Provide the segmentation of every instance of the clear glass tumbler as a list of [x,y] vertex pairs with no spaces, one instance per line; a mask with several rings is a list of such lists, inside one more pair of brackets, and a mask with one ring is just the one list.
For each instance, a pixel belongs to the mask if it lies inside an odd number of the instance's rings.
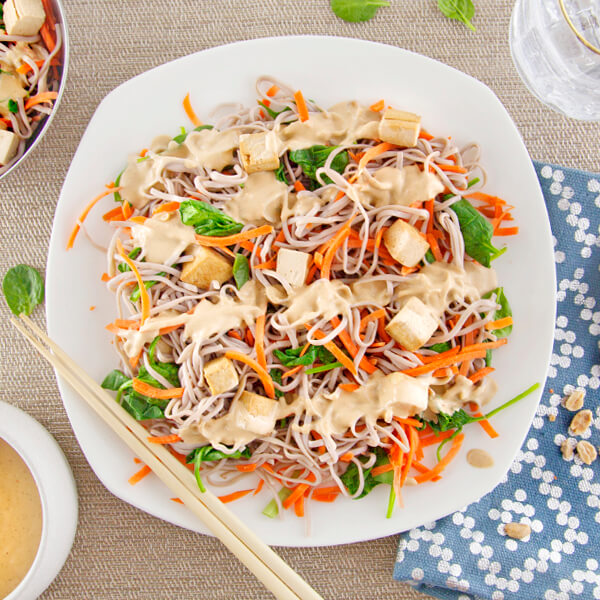
[[588,121],[600,121],[600,0],[517,0],[513,10],[510,26],[510,47],[513,60],[519,74],[530,91],[541,101],[552,108],[570,117]]

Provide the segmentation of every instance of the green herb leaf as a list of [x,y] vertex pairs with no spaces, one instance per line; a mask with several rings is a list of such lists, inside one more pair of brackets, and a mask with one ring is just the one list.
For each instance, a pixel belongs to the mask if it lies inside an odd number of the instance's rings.
[[3,293],[10,309],[17,316],[23,313],[29,316],[36,306],[44,301],[44,282],[41,276],[36,269],[27,265],[20,264],[8,270],[3,279]]
[[269,107],[268,107],[261,101],[259,101],[259,105],[262,106],[272,119],[275,119],[276,117],[284,112],[292,110],[288,107],[286,107],[280,111],[275,111]]
[[118,391],[125,383],[131,381],[121,370],[115,369],[108,374],[104,379],[101,384],[102,388],[114,391]]
[[[282,385],[282,371],[279,369],[272,369],[268,372],[271,378],[276,384]],[[276,398],[280,398],[285,393],[275,387],[275,394]]]
[[[279,511],[277,503],[274,499],[270,501],[262,512],[262,514],[270,518],[274,518],[278,515]],[[281,501],[282,502],[288,498],[291,494],[293,490],[286,487],[282,487],[282,489],[277,493]]]
[[131,387],[125,390],[120,398],[120,402],[122,407],[137,420],[159,419],[164,418],[164,410],[160,406],[153,404],[133,390]]
[[[495,294],[496,296],[496,301],[500,308],[495,311],[493,320],[498,320],[512,315],[512,310],[501,286],[489,292],[482,297],[488,299]],[[508,336],[512,331],[512,324],[506,327],[494,330],[494,334],[499,338]]]
[[[317,181],[316,174],[317,169],[323,167],[329,156],[339,146],[331,146],[315,145],[305,149],[291,151],[289,154],[290,160],[300,165],[305,175],[314,182],[313,189],[322,185]],[[343,151],[336,155],[331,164],[331,168],[341,174],[348,164],[349,160],[347,151]],[[322,180],[327,184],[331,183],[331,179],[323,175]]]
[[323,346],[317,346],[311,345],[305,354],[300,357],[303,347],[286,349],[285,351],[278,350],[274,350],[274,354],[285,367],[293,367],[302,365],[307,366],[312,364],[317,360],[324,364],[328,364],[336,362],[335,357]]
[[[134,303],[140,299],[140,289],[137,283],[135,287],[130,296],[130,301]],[[144,286],[147,290],[152,287],[158,283],[157,281],[153,280],[149,280],[144,282]],[[159,272],[156,276],[166,276],[166,272]]]
[[244,284],[250,280],[250,271],[249,262],[246,256],[240,253],[237,253],[233,264],[233,275],[238,289],[242,288]]
[[336,16],[348,22],[357,22],[368,21],[374,17],[379,7],[386,7],[390,5],[389,1],[379,0],[331,0],[331,7]]
[[425,262],[430,264],[436,262],[436,260],[431,250],[429,249],[428,249],[425,255]]
[[289,182],[286,176],[285,170],[285,166],[282,162],[279,167],[275,172],[276,179],[288,185],[289,185]]
[[161,336],[157,336],[151,343],[148,350],[148,357],[150,366],[159,374],[166,379],[169,383],[175,387],[180,387],[180,380],[178,375],[179,367],[174,363],[167,363],[156,360],[155,357],[156,348]]
[[[115,180],[115,187],[119,188],[121,178],[123,174],[125,169],[123,169],[118,175]],[[113,195],[115,201],[122,204],[123,200],[119,192],[115,191]]]
[[441,343],[438,343],[431,346],[426,349],[439,353],[441,353],[451,349],[452,347],[450,343],[451,342],[445,342]]
[[228,459],[251,458],[251,452],[249,448],[246,448],[242,451],[238,450],[232,453],[228,454],[218,450],[209,445],[197,448],[196,448],[186,456],[186,462],[189,464],[193,463],[197,461],[202,462],[210,462],[230,458]]
[[[186,140],[188,133],[183,126],[180,129],[181,133],[173,138],[176,143],[181,144]],[[213,129],[213,125],[201,125],[197,127],[192,131],[200,131],[206,129]]]
[[466,253],[484,266],[489,268],[492,259],[496,258],[505,252],[506,248],[500,250],[494,247],[491,242],[493,234],[493,228],[490,222],[477,210],[473,206],[467,199],[461,198],[460,200],[451,205],[451,207],[457,215],[464,240]]
[[211,206],[209,203],[193,199],[189,199],[182,202],[179,209],[182,221],[185,225],[189,225],[194,227],[197,234],[209,236],[224,236],[239,233],[244,226],[221,211]]
[[14,114],[18,113],[19,111],[18,103],[14,100],[9,98],[8,103],[8,111]]
[[[137,247],[133,249],[132,249],[128,255],[128,257],[134,260],[138,257],[141,252],[141,247]],[[123,273],[131,270],[128,264],[124,261],[120,263],[119,263],[117,267],[118,270]]]
[[[373,466],[368,469],[363,471],[364,479],[364,487],[362,492],[356,499],[362,498],[368,494],[376,486],[383,483],[393,485],[393,470],[373,477],[371,474],[372,468],[390,463],[387,453],[382,447],[376,447],[372,449],[377,458]],[[340,478],[351,494],[355,494],[359,488],[360,481],[358,467],[353,461],[344,473]],[[367,458],[365,455],[359,458],[361,462],[366,462]]]
[[438,0],[438,6],[441,12],[447,17],[461,22],[474,32],[476,28],[472,25],[471,20],[474,16],[475,10],[474,6],[471,0]]
[[438,419],[437,422],[431,421],[426,421],[434,431],[439,433],[454,429],[461,429],[467,424],[481,419],[468,414],[460,408],[451,415],[441,412],[437,415]]
[[343,366],[341,362],[336,362],[328,364],[320,365],[320,366],[304,370],[305,374],[311,374],[323,372],[338,368]]

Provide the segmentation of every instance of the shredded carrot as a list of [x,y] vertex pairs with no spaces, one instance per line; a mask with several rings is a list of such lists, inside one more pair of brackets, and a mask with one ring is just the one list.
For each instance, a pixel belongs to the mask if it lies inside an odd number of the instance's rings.
[[429,141],[435,138],[434,137],[434,136],[428,133],[426,130],[422,129],[421,129],[418,137],[425,140]]
[[253,472],[258,467],[258,463],[248,463],[246,464],[236,465],[236,469],[241,472]]
[[166,203],[161,205],[160,205],[154,209],[152,214],[155,215],[162,212],[171,212],[180,209],[180,203],[176,201],[170,201]]
[[319,502],[334,502],[340,494],[339,490],[336,492],[324,493],[316,491],[312,494],[312,499]]
[[174,498],[170,498],[170,500],[179,504],[182,504],[183,506],[184,502],[179,498],[175,497]]
[[351,452],[347,452],[345,453],[339,457],[339,461],[342,462],[350,462],[354,456],[355,455]]
[[457,455],[464,440],[464,434],[460,433],[452,442],[452,446],[445,456],[427,473],[418,475],[416,478],[417,483],[422,483],[431,479],[435,476],[440,474]]
[[151,469],[145,464],[142,468],[131,477],[130,477],[128,481],[130,485],[135,485],[149,474],[151,473]]
[[422,427],[422,422],[416,419],[408,417],[406,418],[394,417],[394,420],[399,423],[409,426],[418,428]]
[[255,347],[257,358],[258,363],[262,368],[266,370],[267,364],[265,354],[264,343],[265,327],[266,315],[264,314],[259,316],[256,320],[255,339]]
[[165,445],[166,444],[170,444],[180,442],[183,440],[176,434],[171,434],[173,435],[168,435],[156,437],[151,436],[147,438],[150,443]]
[[105,213],[102,217],[104,221],[125,220],[123,213],[122,206],[117,207],[112,209]]
[[368,149],[360,160],[359,163],[359,171],[363,170],[369,162],[381,154],[389,150],[396,148],[395,145],[387,142],[383,142],[379,144]]
[[278,92],[280,88],[277,85],[273,84],[266,93],[266,95],[270,97],[274,97]]
[[84,210],[80,215],[77,223],[73,229],[69,237],[66,248],[68,250],[72,248],[75,240],[80,230],[80,224],[84,222],[89,213],[99,200],[111,194],[115,191],[118,191],[122,188],[112,188],[103,192],[97,196],[86,206]]
[[246,328],[245,334],[245,338],[248,345],[250,346],[254,346],[254,337],[252,333],[249,328]]
[[49,52],[53,52],[56,46],[56,43],[49,26],[46,20],[40,29],[40,34]]
[[395,466],[390,463],[386,464],[375,467],[372,469],[370,474],[374,477],[385,473],[393,470]]
[[143,349],[138,352],[138,354],[134,356],[129,358],[129,363],[132,368],[136,368],[138,364],[143,352]]
[[169,399],[182,397],[184,390],[185,389],[180,387],[176,388],[164,389],[157,388],[142,381],[134,377],[133,382],[133,389],[140,394],[156,399]]
[[402,468],[400,484],[401,488],[404,485],[413,462],[417,450],[420,445],[419,437],[417,432],[414,427],[408,426],[409,450],[407,457],[406,462]]
[[483,348],[482,350],[476,350],[468,352],[464,350],[452,356],[435,360],[424,365],[407,369],[402,372],[408,375],[414,376],[423,374],[437,369],[442,367],[446,367],[467,360],[472,360],[476,358],[484,358],[486,353]]
[[219,500],[224,503],[228,503],[239,499],[254,491],[253,489],[243,490],[234,492],[228,495],[218,496]]
[[272,270],[272,269],[276,268],[277,263],[276,259],[271,259],[271,260],[252,266],[252,269],[257,269],[261,270],[264,269],[268,269]]
[[[262,101],[262,102],[266,107],[270,107],[271,106],[271,102],[268,98],[264,98]],[[256,102],[260,104],[260,101],[256,100],[258,101]]]
[[442,432],[434,435],[421,438],[420,443],[422,448],[434,445],[451,436],[455,432],[452,430],[447,430],[449,431]]
[[327,249],[324,256],[321,272],[321,278],[329,279],[332,264],[337,251],[344,241],[350,234],[352,222],[357,215],[357,213],[353,213],[346,223],[340,228],[333,238],[324,244]]
[[294,99],[296,103],[300,120],[300,121],[304,122],[309,119],[309,115],[305,100],[300,89],[294,93]]
[[134,456],[133,460],[135,464],[142,464],[142,462],[139,458],[135,457]]
[[[310,489],[311,486],[307,483],[301,483],[296,486],[291,493],[282,503],[283,508],[287,510],[289,508],[302,496],[303,496],[306,491]],[[312,472],[305,478],[310,482],[315,482],[315,477]]]
[[128,265],[135,276],[139,287],[142,308],[141,321],[142,326],[150,314],[150,299],[145,285],[144,284],[139,271],[133,261],[128,257],[123,248],[121,241],[117,239],[117,244],[116,242],[117,249],[122,258]]
[[344,391],[348,392],[352,392],[356,390],[360,387],[358,384],[349,383],[347,384],[339,384],[338,387]]
[[385,107],[385,103],[383,99],[382,99],[377,102],[373,104],[369,107],[371,111],[376,112],[380,112]]
[[442,171],[449,172],[464,174],[468,172],[465,168],[456,165],[436,164]]
[[313,258],[313,259],[315,263],[319,269],[322,269],[323,263],[323,256],[320,252],[316,251],[315,252]]
[[233,360],[237,360],[244,363],[254,370],[258,375],[268,396],[273,399],[275,396],[275,391],[272,379],[266,370],[257,362],[246,355],[236,351],[227,351],[224,356]]
[[[17,73],[22,74],[27,74],[28,72],[33,70],[31,66],[27,63],[24,62],[16,69]],[[38,60],[34,62],[38,68],[42,67],[45,61],[43,60]]]
[[289,370],[282,374],[282,379],[285,378],[293,376],[299,372],[303,369],[304,365],[298,365]]
[[294,509],[296,516],[301,517],[305,516],[304,515],[304,495],[301,495],[298,499],[294,504]]
[[[352,358],[355,358],[358,353],[358,348],[352,340],[347,330],[343,329],[338,335],[344,346],[350,354]],[[359,366],[366,371],[371,374],[377,370],[364,355],[360,360]],[[331,323],[336,329],[341,323],[338,317],[331,318]]]
[[229,336],[239,340],[242,341],[242,337],[238,332],[234,330],[230,330],[228,333]]
[[260,479],[258,484],[255,490],[254,489],[253,495],[257,495],[262,489],[264,485],[264,480],[262,479]]
[[426,364],[439,360],[439,359],[456,355],[460,351],[460,347],[457,346],[438,354],[430,356],[419,356],[422,362]]
[[185,97],[183,101],[183,107],[188,117],[195,127],[199,127],[202,123],[192,108],[190,98],[189,92]]
[[371,320],[377,320],[382,317],[385,317],[386,314],[385,309],[378,309],[361,319],[359,327],[359,331],[362,331]]
[[494,235],[497,236],[508,236],[517,235],[519,231],[519,227],[506,227],[504,228],[499,228],[495,230]]
[[255,247],[253,243],[247,240],[243,240],[239,242],[238,241],[239,246],[244,249],[250,252],[254,251],[254,247]]
[[[341,350],[337,345],[332,342],[328,342],[323,345],[336,357],[336,359],[340,362],[354,375],[356,375],[356,369],[354,364],[352,360],[345,354]],[[327,336],[321,331],[317,329],[312,333],[317,339],[321,339]],[[305,327],[310,330],[311,326],[305,323]]]
[[501,338],[495,341],[483,342],[469,345],[462,348],[462,352],[468,352],[498,348],[508,343],[508,338]]
[[27,110],[33,106],[43,103],[52,101],[56,99],[58,95],[58,93],[54,91],[49,91],[45,92],[42,92],[32,97],[27,100],[24,106],[25,110]]
[[443,256],[438,244],[436,237],[430,233],[426,237],[427,241],[436,260],[436,261],[441,262],[443,261]]
[[237,243],[264,235],[267,235],[273,231],[273,227],[269,225],[264,225],[257,228],[248,230],[234,235],[220,237],[216,236],[204,236],[196,234],[196,240],[200,245],[207,246],[228,246],[237,244]]
[[485,324],[485,330],[492,330],[501,329],[513,325],[513,320],[512,316],[508,316],[494,321],[489,322]]
[[93,305],[89,307],[89,310],[92,311],[96,309],[96,305]]
[[[433,376],[439,378],[443,378],[452,376],[454,374],[458,373],[458,369],[454,366],[450,367],[445,367],[437,369],[433,372]],[[467,365],[471,363],[464,362],[461,366]]]
[[142,216],[135,216],[128,219],[133,223],[143,225],[147,219],[146,217]]
[[473,383],[476,383],[495,370],[493,367],[483,367],[471,375],[469,378]]
[[175,325],[164,327],[159,329],[159,335],[165,335],[183,326],[184,324],[185,323],[180,323]]
[[294,188],[296,192],[305,191],[306,189],[302,182],[298,180],[297,179],[294,183]]

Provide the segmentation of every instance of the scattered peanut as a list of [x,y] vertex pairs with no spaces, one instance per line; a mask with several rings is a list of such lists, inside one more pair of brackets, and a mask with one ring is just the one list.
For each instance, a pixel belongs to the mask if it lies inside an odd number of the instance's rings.
[[597,457],[597,452],[595,447],[590,443],[583,440],[579,441],[576,447],[577,453],[579,457],[585,464],[590,465]]
[[548,415],[548,419],[551,423],[552,422],[556,421],[556,415],[552,414],[550,414]]
[[583,406],[584,402],[585,392],[581,390],[577,390],[572,392],[569,396],[565,398],[564,405],[567,410],[572,411],[576,411],[580,410]]
[[573,447],[569,439],[565,439],[562,443],[560,449],[564,459],[566,460],[570,460],[573,456]]
[[507,523],[504,528],[506,535],[512,538],[521,540],[531,534],[531,529],[529,525],[524,523]]
[[582,435],[589,427],[592,421],[592,414],[591,410],[586,409],[578,412],[573,418],[570,425],[570,432],[574,435]]

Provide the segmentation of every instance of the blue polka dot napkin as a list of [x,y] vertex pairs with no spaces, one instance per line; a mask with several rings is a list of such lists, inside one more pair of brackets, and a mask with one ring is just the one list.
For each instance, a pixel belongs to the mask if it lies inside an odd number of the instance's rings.
[[[562,399],[576,389],[586,390],[585,407],[593,411],[592,425],[583,436],[570,439],[571,444],[585,438],[597,448],[600,444],[599,386],[600,296],[600,175],[535,162],[535,166],[547,204],[553,235],[558,286],[555,342],[545,389],[530,431],[508,474],[495,490],[477,502],[443,519],[401,534],[394,572],[395,579],[408,582],[423,592],[444,600],[543,600],[600,599],[600,457],[588,466],[576,455],[567,459],[562,456],[560,446],[569,435],[568,426],[574,414],[561,407]],[[529,524],[532,533],[520,541],[504,535],[504,525],[512,522]]]

